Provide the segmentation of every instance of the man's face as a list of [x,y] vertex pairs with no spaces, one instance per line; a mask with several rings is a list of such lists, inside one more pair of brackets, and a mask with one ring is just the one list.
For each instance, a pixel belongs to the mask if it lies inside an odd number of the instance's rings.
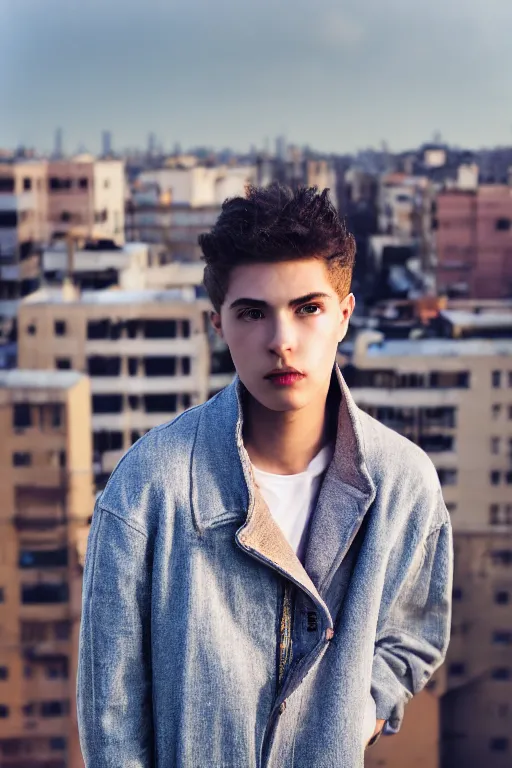
[[255,399],[270,410],[284,411],[301,409],[327,392],[338,345],[344,336],[354,307],[354,298],[351,293],[341,301],[332,285],[324,262],[318,258],[238,266],[231,272],[229,287],[220,314],[212,313],[212,322],[217,332],[227,343],[239,377],[247,389]]

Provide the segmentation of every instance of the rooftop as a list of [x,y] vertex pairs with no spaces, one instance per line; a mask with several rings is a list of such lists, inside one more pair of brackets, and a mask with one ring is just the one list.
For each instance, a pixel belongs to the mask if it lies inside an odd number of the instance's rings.
[[0,371],[0,388],[45,389],[50,388],[69,389],[86,377],[79,372],[62,370],[52,371],[47,371],[12,369],[13,370]]
[[477,313],[463,310],[444,310],[440,312],[441,317],[447,320],[454,326],[469,328],[479,328],[512,327],[512,308],[504,308],[503,311],[497,311],[481,312]]
[[72,304],[105,305],[136,304],[144,304],[153,303],[162,304],[176,302],[193,303],[196,299],[195,289],[189,287],[164,290],[129,290],[109,289],[97,291],[85,291],[70,300],[65,296],[60,288],[44,288],[28,296],[22,301],[26,304]]
[[507,356],[512,356],[512,340],[504,339],[434,339],[423,339],[392,340],[372,343],[368,346],[367,353],[368,357],[401,357],[408,356],[417,357],[422,356],[445,357]]

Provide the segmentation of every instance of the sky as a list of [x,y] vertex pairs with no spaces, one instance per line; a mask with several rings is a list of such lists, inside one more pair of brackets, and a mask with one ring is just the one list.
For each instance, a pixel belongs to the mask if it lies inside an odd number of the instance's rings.
[[114,149],[146,145],[151,130],[169,151],[178,141],[183,149],[201,145],[245,151],[284,134],[289,142],[328,152],[345,153],[387,143],[392,152],[415,147],[439,133],[451,145],[471,148],[512,144],[512,0],[284,0],[0,0],[0,147],[33,146],[42,151],[51,149],[56,126],[62,127],[66,152],[75,152],[80,146],[97,153],[102,129],[112,130]]

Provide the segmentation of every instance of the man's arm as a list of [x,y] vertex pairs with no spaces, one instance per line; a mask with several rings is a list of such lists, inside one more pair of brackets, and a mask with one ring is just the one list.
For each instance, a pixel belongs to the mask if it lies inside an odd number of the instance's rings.
[[150,768],[153,764],[153,740],[150,645],[150,615],[151,597],[150,556],[147,536],[125,520],[97,505],[90,530],[84,574],[77,686],[77,711],[81,747],[86,768]]
[[376,639],[372,676],[372,694],[376,702],[377,719],[387,721],[394,730],[399,729],[403,718],[405,704],[424,687],[433,673],[443,662],[448,644],[450,631],[453,554],[451,525],[447,520],[428,535],[419,552],[420,566],[411,574],[406,576]]

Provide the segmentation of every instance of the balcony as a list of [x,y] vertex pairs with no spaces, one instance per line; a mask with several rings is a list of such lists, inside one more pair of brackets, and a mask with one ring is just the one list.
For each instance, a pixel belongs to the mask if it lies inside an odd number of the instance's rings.
[[153,394],[194,393],[200,388],[199,376],[164,376],[160,377],[134,376],[122,376],[91,377],[91,388],[92,394],[133,394],[138,395]]
[[195,337],[183,338],[155,339],[140,338],[98,339],[85,341],[85,356],[106,356],[111,355],[140,357],[166,355],[183,356],[195,356],[199,349],[205,349],[204,341]]
[[177,413],[167,412],[163,412],[147,413],[143,411],[133,411],[127,410],[121,413],[103,414],[93,414],[92,419],[92,429],[96,432],[103,430],[131,430],[146,431],[152,428],[174,419]]

